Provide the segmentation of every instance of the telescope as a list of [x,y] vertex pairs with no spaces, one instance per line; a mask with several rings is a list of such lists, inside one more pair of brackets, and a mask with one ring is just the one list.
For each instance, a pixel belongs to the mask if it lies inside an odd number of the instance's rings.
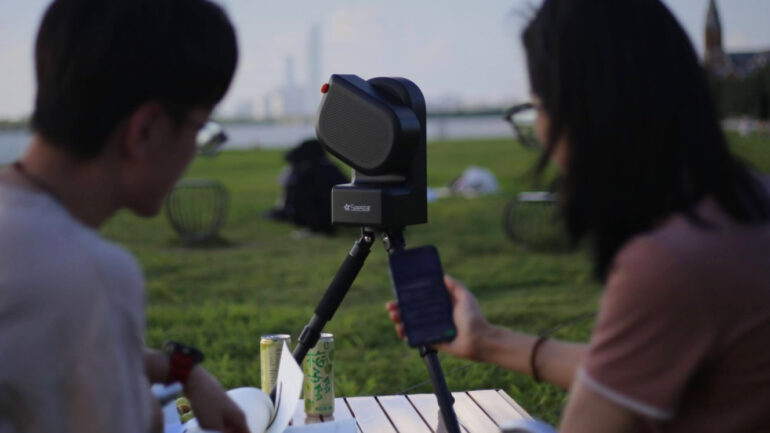
[[[404,78],[381,77],[365,80],[355,75],[333,75],[322,88],[323,95],[319,108],[316,126],[317,137],[326,150],[354,169],[351,183],[337,185],[332,188],[332,222],[336,224],[361,227],[361,235],[346,257],[316,308],[313,316],[299,336],[293,355],[298,363],[302,362],[309,349],[315,346],[326,323],[330,321],[364,264],[375,238],[379,234],[387,251],[391,255],[405,250],[404,230],[407,226],[427,223],[426,115],[425,100],[418,86]],[[441,413],[441,419],[448,433],[461,433],[453,407],[454,400],[448,389],[435,349],[420,345],[419,352],[425,361]],[[275,388],[270,395],[275,401]]]
[[403,227],[427,222],[426,116],[424,99],[417,85],[404,78],[376,78],[366,81],[355,75],[334,75],[322,89],[324,95],[319,109],[316,127],[317,138],[329,152],[354,169],[351,183],[334,186],[332,190],[332,220],[334,224],[387,228]]

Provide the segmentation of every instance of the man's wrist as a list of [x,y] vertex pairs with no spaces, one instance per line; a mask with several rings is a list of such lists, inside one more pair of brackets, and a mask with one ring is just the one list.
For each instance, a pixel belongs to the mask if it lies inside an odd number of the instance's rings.
[[164,344],[163,349],[169,359],[167,375],[165,383],[181,382],[185,386],[194,368],[202,362],[205,358],[201,351],[193,347],[184,345],[177,342],[169,341]]
[[206,371],[202,365],[198,364],[193,367],[188,376],[186,382],[182,383],[184,390],[185,394],[189,393],[193,389],[195,388],[197,383],[199,382],[199,378],[203,375],[205,375]]

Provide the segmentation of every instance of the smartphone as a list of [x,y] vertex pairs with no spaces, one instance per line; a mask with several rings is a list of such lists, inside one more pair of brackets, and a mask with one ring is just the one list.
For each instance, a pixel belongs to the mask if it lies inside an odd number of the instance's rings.
[[452,317],[453,305],[443,280],[444,275],[437,249],[431,245],[395,252],[389,256],[390,272],[408,344],[415,347],[453,340],[457,333]]

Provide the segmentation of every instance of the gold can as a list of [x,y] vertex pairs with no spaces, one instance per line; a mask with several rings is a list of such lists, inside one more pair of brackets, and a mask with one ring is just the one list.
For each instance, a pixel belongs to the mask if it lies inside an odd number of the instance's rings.
[[334,373],[333,364],[335,353],[333,334],[323,332],[315,347],[309,350],[303,362],[303,369],[305,377],[304,386],[304,397],[305,413],[312,416],[323,415],[330,415],[334,413]]
[[284,341],[290,349],[291,347],[291,336],[288,334],[274,334],[270,335],[262,335],[260,342],[260,361],[261,383],[261,389],[269,394],[277,380],[278,374],[278,369],[281,357],[281,352]]

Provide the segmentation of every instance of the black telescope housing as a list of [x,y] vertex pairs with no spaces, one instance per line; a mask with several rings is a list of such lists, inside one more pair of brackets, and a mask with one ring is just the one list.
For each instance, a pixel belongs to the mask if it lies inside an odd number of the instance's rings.
[[426,113],[424,97],[416,84],[404,78],[374,78],[366,81],[355,75],[335,75],[331,77],[320,105],[316,127],[317,138],[328,151],[353,168],[353,174],[351,183],[334,186],[332,190],[332,222],[336,224],[362,226],[374,228],[399,228],[427,222],[426,147]]
[[[426,152],[426,110],[423,95],[415,84],[405,78],[376,78],[366,81],[355,75],[332,75],[329,82],[322,88],[323,96],[319,110],[316,128],[317,138],[327,150],[353,168],[353,179],[351,183],[337,185],[332,188],[332,223],[361,226],[361,236],[347,255],[316,308],[313,316],[299,336],[292,355],[301,364],[309,349],[315,346],[326,323],[330,321],[362,268],[377,234],[381,234],[384,246],[390,255],[405,250],[404,230],[407,225],[427,223]],[[441,413],[443,425],[448,433],[461,433],[453,406],[454,400],[447,386],[435,349],[422,345],[419,350],[426,364]],[[271,400],[276,401],[276,386],[271,390]]]

